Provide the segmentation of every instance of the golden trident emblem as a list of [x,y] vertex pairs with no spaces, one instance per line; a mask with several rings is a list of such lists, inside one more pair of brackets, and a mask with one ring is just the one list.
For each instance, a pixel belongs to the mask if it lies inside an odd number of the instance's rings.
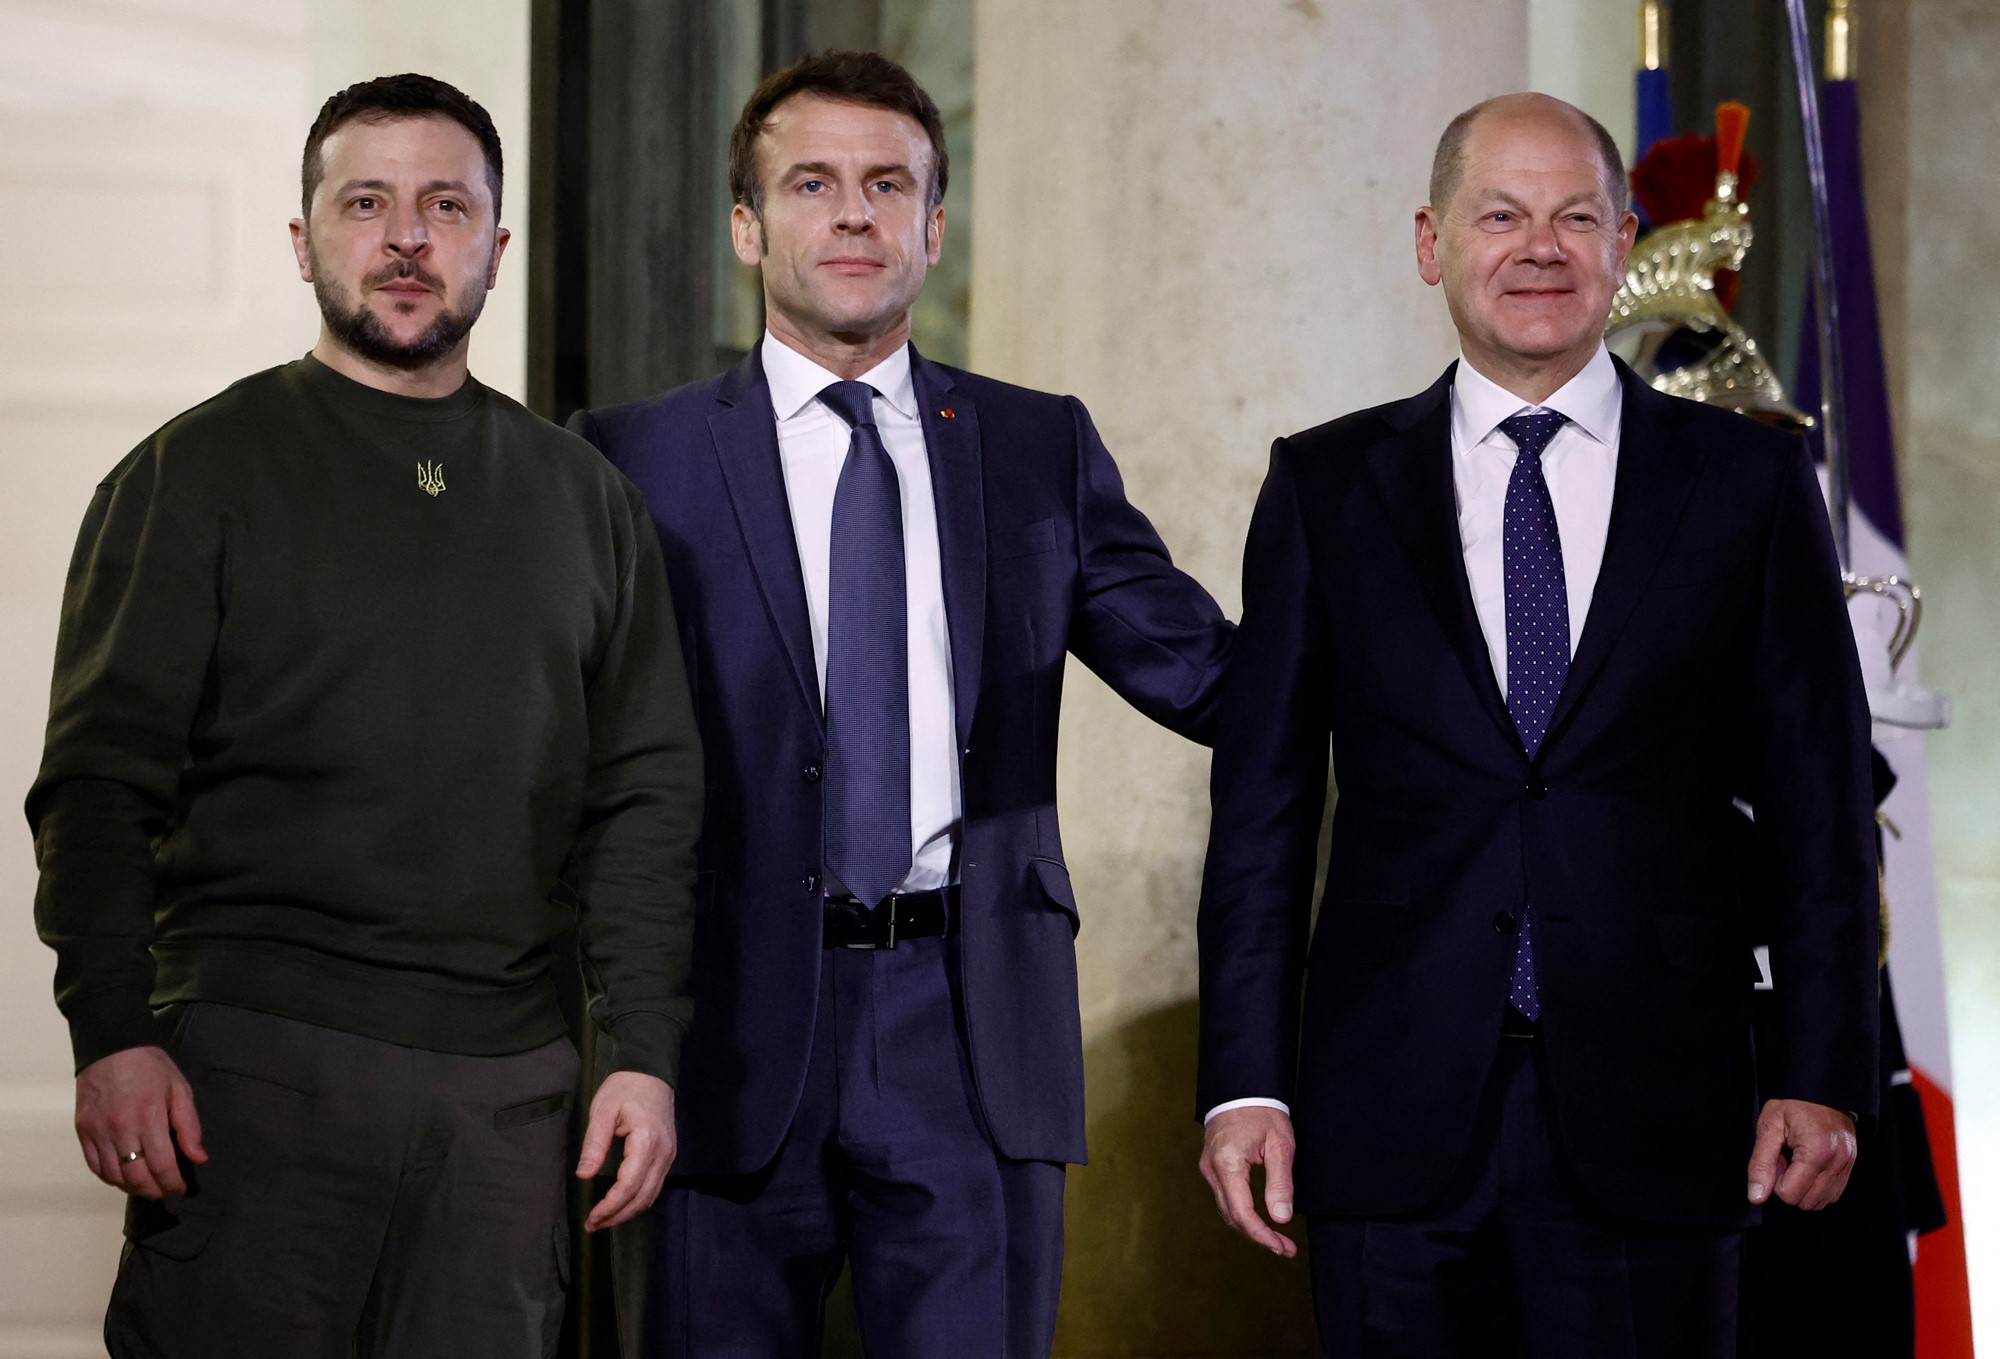
[[421,489],[434,498],[446,489],[442,474],[442,467],[440,463],[430,462],[417,464],[418,482]]

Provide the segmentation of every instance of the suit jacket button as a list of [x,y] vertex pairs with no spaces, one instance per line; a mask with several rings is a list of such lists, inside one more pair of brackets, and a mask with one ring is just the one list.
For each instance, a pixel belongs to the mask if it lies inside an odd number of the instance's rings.
[[1546,796],[1549,790],[1548,785],[1540,779],[1534,779],[1524,785],[1524,793],[1530,800],[1541,800]]
[[802,773],[804,779],[809,783],[818,782],[821,776],[821,768],[816,765],[808,765],[803,768]]
[[1507,936],[1516,933],[1518,928],[1518,922],[1516,917],[1512,912],[1503,911],[1496,914],[1492,921],[1495,931]]
[[807,875],[801,879],[801,885],[803,890],[809,893],[815,890],[819,884],[816,875]]

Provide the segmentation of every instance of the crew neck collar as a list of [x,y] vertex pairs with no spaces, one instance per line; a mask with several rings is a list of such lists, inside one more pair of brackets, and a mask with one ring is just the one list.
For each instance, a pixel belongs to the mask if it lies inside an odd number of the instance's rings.
[[458,389],[446,396],[434,398],[414,397],[383,390],[352,379],[322,362],[309,352],[300,361],[300,370],[309,386],[333,401],[383,418],[422,422],[438,422],[458,419],[473,412],[484,400],[486,389],[469,374]]

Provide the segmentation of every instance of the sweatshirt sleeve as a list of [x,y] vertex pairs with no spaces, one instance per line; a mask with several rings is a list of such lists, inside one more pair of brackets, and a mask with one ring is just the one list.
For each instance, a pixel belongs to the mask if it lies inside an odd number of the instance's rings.
[[635,1070],[677,1083],[680,1044],[691,1018],[688,977],[694,927],[693,881],[704,794],[701,752],[665,570],[654,529],[635,488],[626,487],[631,526],[615,623],[587,695],[591,748],[582,825],[565,877],[580,902],[580,949],[592,1020],[613,1039],[615,1053],[605,1070]]
[[77,1070],[119,1050],[158,1043],[148,1007],[153,986],[155,846],[173,827],[175,801],[193,727],[207,682],[220,619],[220,541],[202,545],[158,503],[159,449],[150,444],[137,451],[97,489],[82,524],[67,579],[59,626],[44,758],[26,805],[40,873],[34,910],[38,934],[56,953],[55,997],[70,1026]]

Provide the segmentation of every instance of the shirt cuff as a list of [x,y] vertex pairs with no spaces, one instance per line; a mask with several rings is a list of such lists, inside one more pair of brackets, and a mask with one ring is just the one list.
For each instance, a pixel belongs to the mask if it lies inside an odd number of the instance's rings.
[[1289,1105],[1275,1099],[1259,1097],[1251,1097],[1227,1101],[1217,1105],[1206,1113],[1203,1120],[1205,1126],[1219,1114],[1239,1108],[1252,1107],[1271,1108],[1289,1116]]

